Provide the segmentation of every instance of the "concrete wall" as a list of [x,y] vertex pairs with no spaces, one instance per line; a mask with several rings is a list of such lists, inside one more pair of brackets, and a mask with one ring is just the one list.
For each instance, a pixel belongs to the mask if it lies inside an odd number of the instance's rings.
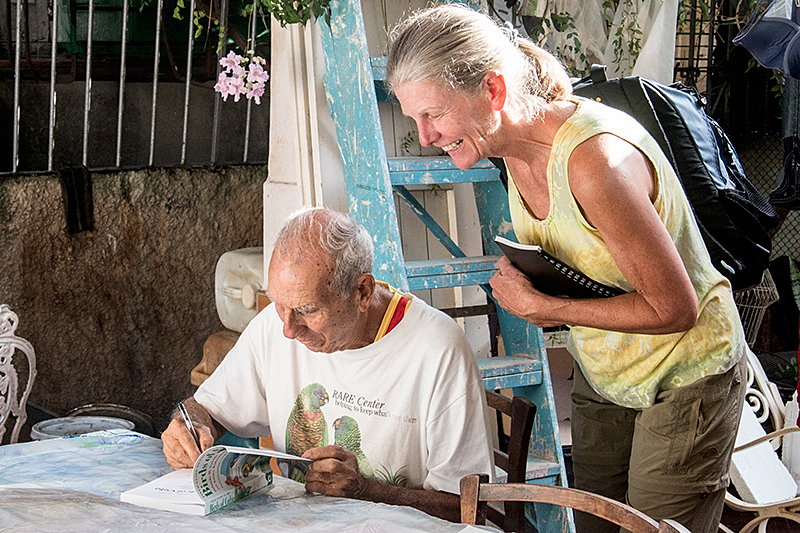
[[17,334],[31,341],[36,351],[38,375],[29,400],[59,414],[88,403],[117,403],[143,411],[155,419],[158,431],[164,428],[177,401],[191,394],[190,371],[201,359],[204,340],[211,334],[222,329],[214,302],[214,272],[219,255],[229,250],[262,245],[261,187],[266,177],[266,166],[239,166],[223,168],[161,169],[93,174],[94,231],[68,234],[60,182],[56,175],[18,176],[0,180],[0,266],[0,303],[9,304],[20,320]]

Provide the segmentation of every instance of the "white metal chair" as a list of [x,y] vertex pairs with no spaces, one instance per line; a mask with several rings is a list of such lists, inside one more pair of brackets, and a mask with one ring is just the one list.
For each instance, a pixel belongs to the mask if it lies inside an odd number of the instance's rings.
[[[35,354],[33,347],[28,341],[15,335],[15,331],[18,323],[18,316],[5,304],[1,304],[0,309],[0,443],[2,443],[6,430],[6,425],[11,418],[16,418],[9,442],[14,444],[18,441],[20,431],[27,419],[26,404],[36,375]],[[15,354],[21,353],[27,363],[27,369],[23,372],[23,377],[27,376],[27,383],[21,392],[19,386],[19,377],[15,361]]]
[[[742,527],[738,533],[749,533],[757,528],[760,533],[766,533],[769,519],[780,517],[800,524],[800,500],[797,496],[798,487],[790,472],[778,456],[783,437],[790,433],[800,431],[797,427],[784,428],[784,406],[775,384],[769,381],[757,357],[748,349],[748,387],[746,393],[746,404],[743,411],[732,460],[731,473],[732,483],[738,493],[738,497],[729,491],[726,495],[726,505],[737,511],[756,513],[755,517]],[[767,435],[761,424],[768,420],[772,420],[772,427],[779,429]],[[720,529],[727,533],[732,533],[731,529],[721,524]]]

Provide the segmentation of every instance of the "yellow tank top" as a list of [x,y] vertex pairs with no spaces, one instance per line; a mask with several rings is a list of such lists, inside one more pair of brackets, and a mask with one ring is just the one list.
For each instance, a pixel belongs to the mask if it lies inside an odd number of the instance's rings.
[[619,405],[634,408],[651,407],[658,392],[690,384],[703,377],[724,373],[739,360],[745,345],[744,334],[728,280],[713,267],[680,182],[655,141],[639,124],[628,115],[586,99],[572,97],[578,108],[556,134],[547,169],[550,211],[543,221],[534,217],[519,194],[509,173],[509,205],[515,233],[520,243],[537,244],[562,261],[600,282],[631,291],[631,287],[618,268],[601,236],[584,218],[569,188],[567,168],[572,151],[584,141],[600,133],[611,133],[634,145],[650,159],[655,170],[656,210],[673,239],[698,296],[700,312],[695,327],[685,332],[663,335],[628,334],[577,326],[571,327],[568,349],[581,367],[588,381],[600,395]]

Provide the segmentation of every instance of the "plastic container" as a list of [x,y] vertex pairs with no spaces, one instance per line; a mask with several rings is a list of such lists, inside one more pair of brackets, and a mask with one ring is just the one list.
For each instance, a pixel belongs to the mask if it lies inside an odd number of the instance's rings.
[[31,429],[31,440],[44,440],[76,435],[104,430],[115,429],[124,429],[133,430],[135,426],[134,422],[120,418],[101,416],[79,416],[75,417],[67,417],[44,420],[35,424]]
[[242,332],[245,327],[257,314],[256,293],[264,284],[263,280],[264,258],[263,247],[254,247],[230,251],[222,254],[217,263],[215,275],[215,301],[220,320],[227,329],[237,332]]

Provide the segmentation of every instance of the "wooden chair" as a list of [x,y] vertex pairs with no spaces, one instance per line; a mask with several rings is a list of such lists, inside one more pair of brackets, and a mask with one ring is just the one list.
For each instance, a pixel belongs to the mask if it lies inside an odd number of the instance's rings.
[[543,503],[562,506],[592,514],[616,524],[633,533],[690,533],[688,529],[672,520],[657,521],[629,506],[617,501],[593,493],[565,487],[527,483],[488,483],[488,476],[474,474],[463,477],[460,483],[461,513],[461,523],[483,525],[487,516],[487,502],[522,502]]
[[[10,444],[18,441],[20,431],[27,419],[26,404],[36,375],[35,354],[33,347],[28,341],[15,335],[18,319],[17,315],[11,311],[8,305],[2,304],[0,308],[0,443],[2,443],[6,430],[6,425],[12,417],[16,418],[10,438]],[[15,353],[21,353],[27,364],[27,368],[22,374],[23,378],[27,378],[27,383],[20,393],[18,370],[15,364]]]
[[[496,472],[497,480],[512,483],[525,483],[526,479],[528,451],[536,412],[536,405],[528,399],[518,396],[509,398],[496,392],[486,390],[487,405],[510,418],[510,428],[507,444],[507,451],[495,448],[494,453],[495,465],[503,472]],[[504,509],[488,508],[488,517],[490,521],[507,532],[513,531],[522,532],[526,531],[525,507],[524,502],[509,502],[504,504]]]

